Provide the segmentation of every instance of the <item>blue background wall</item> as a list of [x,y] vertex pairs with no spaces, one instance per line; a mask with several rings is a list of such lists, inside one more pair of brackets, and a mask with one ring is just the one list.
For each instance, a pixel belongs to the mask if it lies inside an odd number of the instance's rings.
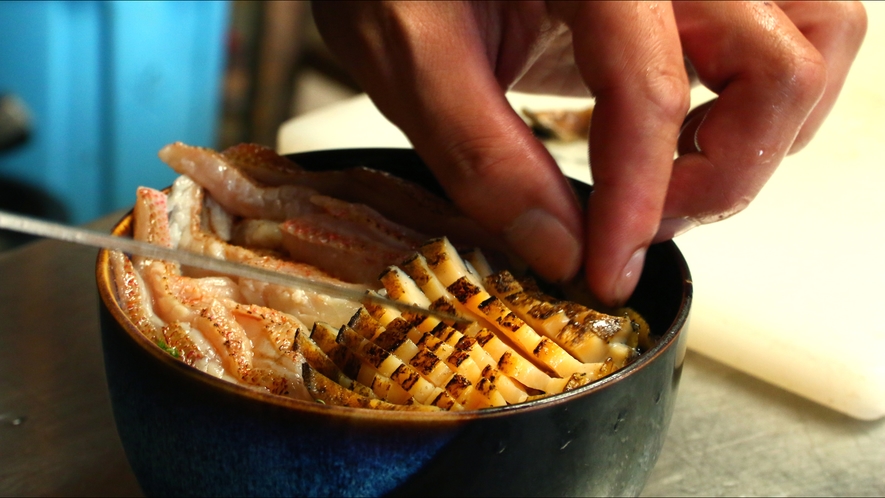
[[143,185],[159,188],[170,184],[175,174],[157,159],[157,151],[168,142],[181,141],[195,145],[214,146],[221,103],[221,80],[225,59],[225,39],[229,7],[226,2],[0,2],[0,92],[16,93],[30,109],[33,121],[31,138],[24,146],[0,154],[0,177],[10,178],[42,189],[65,204],[71,222],[81,223],[133,203],[136,186]]

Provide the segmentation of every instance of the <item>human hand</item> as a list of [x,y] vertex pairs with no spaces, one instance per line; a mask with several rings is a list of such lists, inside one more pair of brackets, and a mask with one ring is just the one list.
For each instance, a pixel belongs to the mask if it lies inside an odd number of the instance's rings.
[[[635,288],[649,243],[666,240],[700,224],[720,220],[739,212],[752,200],[787,153],[798,151],[810,140],[833,105],[866,31],[866,15],[860,3],[773,2],[513,2],[314,2],[314,16],[324,39],[385,115],[406,134],[458,207],[498,234],[542,276],[554,282],[573,278],[583,265],[588,286],[604,303],[623,303]],[[584,212],[552,158],[509,105],[503,93],[509,89],[596,97],[589,142],[594,191]],[[718,94],[718,98],[688,113],[690,84],[684,61],[688,60],[702,83]]]

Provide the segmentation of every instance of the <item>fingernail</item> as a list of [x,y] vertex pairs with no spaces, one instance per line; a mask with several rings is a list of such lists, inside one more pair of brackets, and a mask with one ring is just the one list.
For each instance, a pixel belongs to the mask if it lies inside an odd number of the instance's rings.
[[695,152],[702,152],[698,137],[698,134],[715,100],[701,105],[691,111],[686,118],[681,127],[677,141],[677,150],[680,155]]
[[643,247],[635,251],[627,262],[617,280],[615,281],[612,295],[616,302],[616,305],[621,305],[627,301],[635,288],[641,275],[646,254],[646,248]]
[[531,209],[519,215],[504,232],[505,238],[510,245],[539,275],[548,280],[557,282],[572,279],[580,267],[581,253],[581,244],[575,236],[559,219],[548,212],[540,209]]
[[700,222],[694,218],[686,217],[680,218],[672,218],[661,220],[658,231],[653,240],[653,243],[665,241],[681,235],[698,226]]

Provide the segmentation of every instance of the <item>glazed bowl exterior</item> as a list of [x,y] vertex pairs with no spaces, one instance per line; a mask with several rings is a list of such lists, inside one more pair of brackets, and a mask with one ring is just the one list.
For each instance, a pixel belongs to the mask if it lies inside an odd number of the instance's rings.
[[[675,244],[668,242],[651,247],[638,288],[628,304],[645,316],[659,342],[622,371],[571,392],[513,406],[465,412],[420,413],[379,411],[322,405],[265,394],[212,377],[170,356],[142,335],[128,319],[117,302],[105,250],[99,254],[96,273],[101,302],[101,327],[108,384],[117,428],[128,459],[140,484],[147,495],[256,495],[260,496],[477,495],[516,496],[539,495],[638,495],[661,450],[674,405],[685,349],[685,333],[693,291],[688,268]],[[413,151],[394,149],[318,151],[290,156],[307,169],[337,169],[363,165],[411,178],[439,192],[439,187]],[[130,233],[132,216],[125,217],[114,230],[115,235]]]

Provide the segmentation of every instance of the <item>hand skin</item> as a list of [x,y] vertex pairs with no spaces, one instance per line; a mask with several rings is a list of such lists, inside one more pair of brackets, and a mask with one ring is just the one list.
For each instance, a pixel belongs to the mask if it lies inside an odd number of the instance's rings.
[[[325,41],[386,117],[401,128],[458,206],[493,232],[498,233],[543,277],[554,282],[573,279],[582,268],[589,288],[607,305],[624,303],[635,288],[649,244],[671,238],[695,226],[726,218],[746,208],[786,154],[800,150],[814,135],[834,103],[865,34],[867,17],[861,4],[848,2],[329,2],[313,2],[314,17]],[[553,159],[509,105],[503,94],[509,89],[567,95],[592,95],[596,98],[589,141],[595,189],[586,207],[579,206]],[[689,61],[700,82],[719,96],[688,113],[690,84],[685,62]]]

